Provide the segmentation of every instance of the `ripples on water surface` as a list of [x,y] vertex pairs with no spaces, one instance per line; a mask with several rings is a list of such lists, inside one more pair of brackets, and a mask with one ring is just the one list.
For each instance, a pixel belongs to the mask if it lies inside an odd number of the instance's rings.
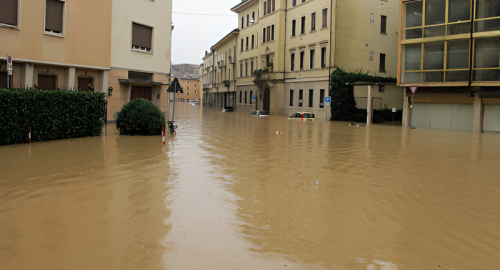
[[348,127],[345,123],[327,122],[319,119],[314,123],[289,122],[285,117],[254,118],[242,112],[224,113],[214,109],[180,104],[176,109],[179,128],[176,138],[167,138],[167,146],[161,147],[161,137],[138,137],[118,136],[114,125],[107,126],[107,136],[0,147],[0,269],[318,269],[498,269],[500,262],[500,135],[426,130],[412,130],[392,126]]

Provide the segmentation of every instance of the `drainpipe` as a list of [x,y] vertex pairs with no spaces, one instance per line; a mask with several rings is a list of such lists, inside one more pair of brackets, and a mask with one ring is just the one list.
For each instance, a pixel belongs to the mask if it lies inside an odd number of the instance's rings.
[[[328,74],[329,82],[328,89],[330,89],[331,85],[331,70],[332,62],[331,64],[332,54],[332,35],[333,35],[332,31],[333,27],[332,23],[333,19],[333,1],[335,0],[331,0],[330,7],[330,13],[332,14],[330,17],[330,28],[329,47],[330,51],[329,58],[329,70]],[[330,93],[328,93],[328,96],[330,96]]]
[[[474,54],[473,48],[474,42],[473,38],[474,26],[474,18],[475,2],[477,1],[472,1],[471,12],[471,22],[470,41],[470,47],[469,51],[470,51],[469,55],[470,59],[469,64],[470,62],[469,69],[469,85],[468,83],[469,88],[471,87],[472,79],[472,75],[473,69],[472,71],[473,61],[473,52]],[[471,94],[472,93],[472,89],[470,89]]]
[[284,62],[283,69],[284,67],[283,74],[283,83],[285,87],[286,71],[286,50],[287,30],[287,16],[288,12],[287,7],[288,1],[285,1],[285,24],[284,41],[284,53],[283,64]]
[[234,89],[234,97],[233,95],[234,101],[234,105],[233,110],[236,111],[236,103],[237,105],[236,98],[236,81],[237,83],[236,76],[236,71],[237,55],[236,48],[237,50],[238,35],[235,35],[235,45],[233,49],[234,56],[233,65],[232,63],[233,71]]

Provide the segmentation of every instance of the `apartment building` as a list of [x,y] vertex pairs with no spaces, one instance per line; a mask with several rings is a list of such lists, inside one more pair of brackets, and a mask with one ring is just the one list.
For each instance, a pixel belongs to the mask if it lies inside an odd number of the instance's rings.
[[200,92],[200,80],[198,79],[187,77],[178,77],[178,79],[183,90],[183,93],[178,93],[175,95],[181,95],[176,97],[177,98],[184,101],[200,100],[202,95]]
[[203,58],[203,73],[201,74],[202,78],[203,101],[203,105],[214,106],[214,103],[212,98],[211,97],[210,90],[212,89],[214,76],[213,75],[214,71],[213,60],[213,52],[206,52],[204,57]]
[[108,102],[108,120],[112,121],[116,119],[116,114],[124,104],[136,98],[145,98],[155,103],[163,111],[167,111],[166,90],[169,82],[171,45],[171,20],[172,2],[166,1],[122,0],[118,1],[106,0],[1,0],[0,8],[0,87],[7,87],[6,56],[10,53],[13,57],[13,73],[10,84],[15,88],[30,88],[90,91],[107,93]]
[[[241,110],[264,109],[275,115],[290,115],[299,110],[307,110],[321,115],[326,113],[324,97],[328,96],[330,75],[335,65],[352,72],[361,70],[377,76],[397,77],[397,42],[398,2],[390,1],[337,0],[333,1],[319,0],[246,0],[231,9],[239,15],[239,30],[237,53],[237,108]],[[361,85],[353,87],[357,96],[369,98],[380,97],[386,105],[402,110],[403,94],[401,89],[395,85]]]
[[213,54],[213,81],[212,86],[209,91],[209,97],[212,102],[212,106],[218,108],[235,108],[235,101],[236,82],[235,78],[237,58],[236,57],[237,39],[239,32],[237,28],[225,36],[221,40],[211,47],[211,50]]
[[103,92],[108,90],[108,73],[110,68],[111,52],[111,24],[112,0],[75,0],[71,1],[47,0],[1,0],[0,5],[0,88],[7,88],[7,75],[6,56],[10,53],[13,57],[13,73],[9,80],[12,88],[36,88],[50,90],[54,89],[92,91]]
[[121,1],[113,1],[112,14],[111,59],[111,69],[109,73],[109,84],[114,90],[112,96],[108,98],[108,120],[116,120],[116,115],[123,105],[136,98],[144,98],[150,100],[163,111],[167,112],[168,96],[166,91],[169,87],[171,55],[172,11],[172,1],[119,0]]
[[[407,88],[404,109],[404,124],[417,128],[424,128],[481,132],[500,132],[500,0],[417,0],[413,1],[401,0],[401,14],[399,42],[398,84]],[[417,86],[418,89],[412,104],[408,87]]]
[[[285,18],[287,9],[285,0],[246,0],[235,6],[231,10],[239,14],[239,32],[237,50],[237,66],[236,70],[237,78],[236,82],[237,106],[237,110],[249,110],[260,109],[268,111],[272,114],[280,115],[284,114],[283,106],[285,65],[284,60]],[[258,71],[258,77],[254,76],[254,71]]]

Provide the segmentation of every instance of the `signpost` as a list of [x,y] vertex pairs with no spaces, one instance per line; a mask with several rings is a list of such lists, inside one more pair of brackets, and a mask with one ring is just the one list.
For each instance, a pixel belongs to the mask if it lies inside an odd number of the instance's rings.
[[411,109],[411,115],[410,124],[410,128],[413,128],[413,113],[414,96],[416,93],[418,89],[418,86],[411,86],[409,87],[412,94]]
[[[331,97],[329,96],[325,97],[324,100],[325,106],[328,106],[329,108],[331,101]],[[328,108],[325,113],[326,120],[328,121],[329,119],[328,115],[329,111]]]
[[12,76],[12,56],[13,55],[9,54],[7,56],[7,76],[8,74],[7,81],[7,88],[9,89],[11,87],[10,84],[10,76]]

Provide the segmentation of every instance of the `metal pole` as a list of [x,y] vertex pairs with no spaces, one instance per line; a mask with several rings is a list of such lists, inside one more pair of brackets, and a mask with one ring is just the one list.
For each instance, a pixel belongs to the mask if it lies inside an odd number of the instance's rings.
[[414,97],[413,93],[412,95],[412,99],[410,107],[411,106],[410,114],[411,112],[410,121],[410,128],[413,128],[413,109],[414,101],[413,103]]
[[11,74],[10,76],[8,72],[7,81],[7,89],[10,89],[10,80]]

